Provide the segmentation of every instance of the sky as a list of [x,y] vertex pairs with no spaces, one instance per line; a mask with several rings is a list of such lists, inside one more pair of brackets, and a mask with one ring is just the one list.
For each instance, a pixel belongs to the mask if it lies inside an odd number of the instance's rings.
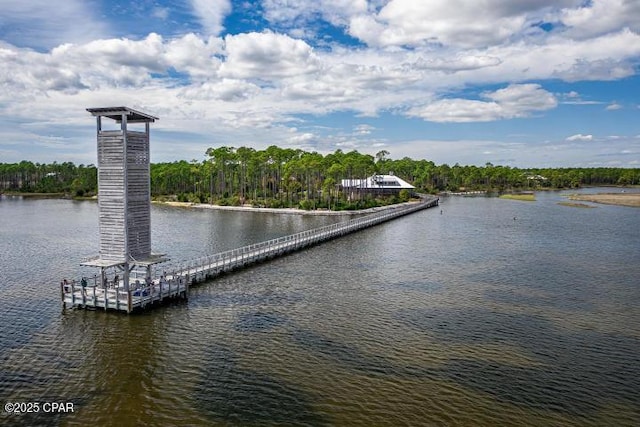
[[516,167],[640,167],[640,0],[258,0],[135,0],[0,0],[0,163],[69,161],[79,164],[96,164],[96,121],[85,109],[123,105],[160,118],[151,125],[151,162],[204,160],[207,148],[223,146],[263,148],[273,145],[327,154],[338,149],[373,154],[386,149],[390,158],[428,159],[438,164],[483,165],[487,163]]

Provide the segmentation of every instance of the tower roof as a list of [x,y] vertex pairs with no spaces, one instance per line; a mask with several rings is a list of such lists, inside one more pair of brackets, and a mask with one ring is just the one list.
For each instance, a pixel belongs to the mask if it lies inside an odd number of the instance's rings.
[[120,106],[118,107],[111,107],[89,108],[86,109],[94,116],[102,116],[110,118],[119,123],[122,121],[122,115],[127,115],[127,122],[132,123],[138,123],[153,122],[159,118],[124,106]]

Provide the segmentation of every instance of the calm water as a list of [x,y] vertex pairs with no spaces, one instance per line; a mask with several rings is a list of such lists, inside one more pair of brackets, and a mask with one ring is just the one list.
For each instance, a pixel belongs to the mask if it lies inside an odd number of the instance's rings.
[[[74,402],[74,414],[0,414],[0,422],[9,425],[290,425],[431,425],[640,426],[640,209],[601,205],[592,210],[560,206],[562,193],[541,193],[533,203],[489,198],[446,198],[439,209],[426,210],[193,288],[189,300],[135,316],[61,309],[58,284],[62,277],[80,277],[79,260],[98,251],[96,203],[2,198],[0,204],[0,401]],[[152,207],[153,250],[166,252],[177,262],[337,221],[335,217],[312,217]]]

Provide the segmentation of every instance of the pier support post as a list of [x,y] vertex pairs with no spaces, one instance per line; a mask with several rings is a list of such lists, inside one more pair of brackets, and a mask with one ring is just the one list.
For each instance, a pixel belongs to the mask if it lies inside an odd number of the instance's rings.
[[63,310],[66,309],[65,293],[64,290],[64,284],[62,281],[60,285],[61,291],[61,296],[63,304]]

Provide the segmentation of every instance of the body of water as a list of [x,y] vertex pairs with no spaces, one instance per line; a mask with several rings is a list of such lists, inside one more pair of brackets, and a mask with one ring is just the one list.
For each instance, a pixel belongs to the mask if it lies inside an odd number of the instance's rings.
[[[0,199],[0,400],[7,402],[72,402],[74,413],[0,414],[1,425],[330,425],[640,426],[640,209],[602,205],[590,210],[558,205],[564,193],[538,193],[535,203],[482,197],[443,197],[440,207],[420,212],[193,287],[189,299],[137,315],[61,309],[59,280],[91,273],[77,266],[82,258],[98,253],[97,205],[91,201]],[[342,218],[152,207],[153,251],[166,252],[175,263],[346,219]]]

